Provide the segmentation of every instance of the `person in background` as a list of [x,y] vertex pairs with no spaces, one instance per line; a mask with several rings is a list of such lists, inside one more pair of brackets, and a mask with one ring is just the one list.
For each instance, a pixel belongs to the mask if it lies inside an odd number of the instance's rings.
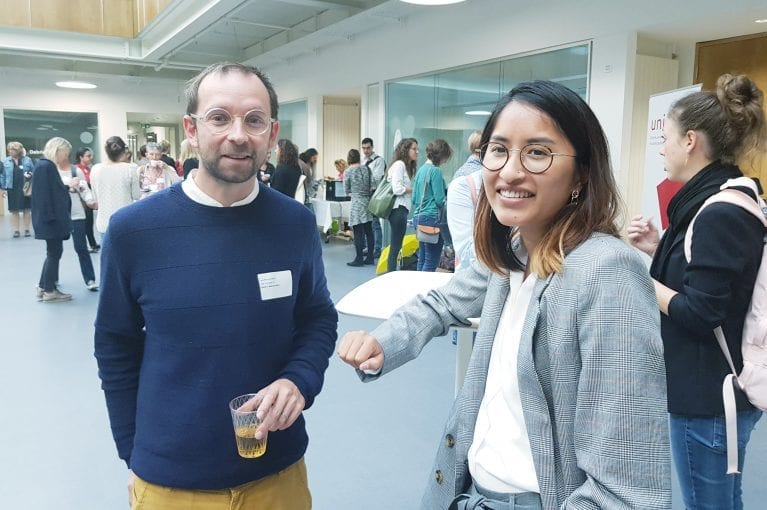
[[[139,146],[139,160],[134,163],[138,166],[140,166],[145,164],[149,161],[146,155],[147,148],[146,144]],[[125,150],[129,153],[130,151]]]
[[[95,352],[117,450],[131,471],[128,484],[134,510],[201,509],[229,509],[309,510],[312,506],[304,457],[308,441],[303,413],[319,394],[336,340],[337,315],[328,291],[315,219],[299,202],[257,184],[256,173],[279,135],[278,100],[270,81],[256,68],[228,63],[212,65],[186,84],[187,112],[183,121],[186,136],[199,151],[200,165],[191,179],[117,212],[112,218],[102,251],[102,288],[95,324]],[[227,403],[236,396],[251,392],[258,395],[240,409],[257,410],[263,421],[254,434],[256,439],[268,439],[265,453],[255,460],[239,457]]]
[[143,198],[173,185],[181,180],[176,171],[175,167],[166,164],[162,159],[162,149],[161,145],[151,142],[147,144],[147,154],[148,162],[144,165],[138,167],[138,178],[141,185],[142,197]]
[[2,162],[2,174],[0,174],[0,187],[8,201],[8,209],[11,214],[11,219],[14,238],[20,238],[21,217],[23,213],[24,237],[30,237],[31,213],[31,197],[24,194],[24,183],[31,180],[34,168],[34,162],[25,154],[25,150],[21,142],[12,141],[7,144],[7,156]]
[[72,235],[73,246],[78,257],[81,273],[87,289],[94,292],[98,290],[95,273],[86,241],[86,215],[85,210],[92,210],[98,207],[91,190],[88,185],[84,173],[75,165],[68,165],[58,165],[59,176],[64,184],[69,188],[71,205]]
[[617,222],[621,201],[610,164],[607,139],[594,113],[578,94],[554,81],[521,82],[498,102],[483,131],[480,153],[483,166],[484,191],[479,197],[475,246],[479,262],[455,274],[446,286],[410,300],[370,334],[358,331],[345,334],[337,351],[342,359],[357,369],[362,380],[373,380],[414,359],[431,339],[445,334],[451,325],[468,324],[470,317],[482,317],[466,375],[440,439],[440,447],[420,509],[671,509],[670,439],[664,409],[666,391],[660,323],[652,283],[641,257],[620,239]]
[[91,185],[95,200],[99,203],[99,207],[96,217],[96,228],[102,235],[106,232],[111,216],[114,212],[138,199],[141,195],[140,186],[137,171],[134,164],[122,161],[124,154],[128,149],[124,141],[118,136],[111,136],[105,143],[105,152],[109,161],[95,164],[91,171]]
[[334,165],[336,169],[337,173],[336,178],[337,181],[344,181],[345,172],[348,167],[351,163],[346,160],[342,159],[338,159],[334,161]]
[[[440,166],[449,160],[452,155],[452,149],[444,139],[435,139],[428,144],[426,149],[427,160],[418,170],[412,184],[413,223],[416,227],[423,226],[434,227],[446,222],[443,213],[447,189]],[[437,243],[419,242],[417,267],[418,271],[434,272],[438,264],[443,245],[443,237],[440,231]]]
[[199,160],[196,148],[192,147],[190,142],[188,139],[184,139],[181,143],[181,147],[179,155],[179,159],[182,163],[183,179],[186,179],[191,171],[199,166]]
[[[91,148],[87,147],[81,147],[75,152],[76,166],[82,175],[89,190],[91,189],[90,180],[90,174],[93,157],[93,152]],[[94,210],[90,207],[84,207],[84,213],[85,217],[84,224],[84,230],[88,245],[88,251],[92,253],[98,253],[100,246],[95,239],[94,230]]]
[[261,182],[267,186],[271,186],[272,177],[275,171],[275,167],[268,159],[260,166],[258,176],[259,182]]
[[[71,164],[69,160],[72,145],[66,140],[59,137],[53,137],[45,144],[42,158],[37,161],[33,174],[32,222],[35,230],[35,238],[46,241],[46,256],[36,290],[37,299],[45,303],[56,303],[70,300],[73,296],[58,289],[59,274],[59,265],[63,250],[63,241],[70,237],[72,229],[70,193],[76,193],[77,189],[70,188],[62,182],[59,172],[69,170]],[[85,256],[90,260],[87,251]]]
[[[384,177],[386,170],[386,163],[383,158],[374,152],[374,144],[371,138],[367,137],[362,139],[361,144],[361,148],[363,157],[361,162],[362,166],[366,166],[370,170],[372,177],[372,184],[371,197],[378,185]],[[381,219],[373,215],[374,251],[373,257],[378,258],[381,252],[383,243],[383,235],[381,223]]]
[[395,198],[389,220],[391,230],[390,237],[390,247],[387,260],[387,272],[397,270],[397,261],[403,242],[407,226],[407,220],[411,204],[412,192],[411,179],[415,176],[417,159],[419,153],[417,140],[413,138],[404,138],[396,145],[392,158],[392,162],[387,171],[386,179],[391,182],[392,190]]
[[170,167],[176,171],[178,166],[177,161],[173,159],[170,155],[170,151],[171,145],[168,140],[162,140],[159,144],[161,148],[161,153],[160,160]]
[[447,191],[446,208],[447,221],[452,237],[455,254],[455,272],[468,266],[474,258],[473,241],[474,217],[479,194],[482,186],[481,162],[478,155],[481,138],[481,131],[475,131],[468,137],[468,147],[470,155],[464,164],[456,171]]
[[[668,205],[669,225],[662,238],[651,220],[636,215],[627,230],[630,243],[653,258],[650,273],[654,280],[661,320],[668,385],[668,404],[672,450],[685,509],[742,509],[742,475],[744,459],[751,432],[762,414],[741,392],[736,392],[737,424],[738,474],[728,474],[726,445],[723,440],[725,425],[722,381],[731,372],[712,330],[721,325],[737,373],[744,369],[741,348],[744,320],[749,307],[761,259],[765,230],[759,220],[735,204],[717,203],[707,207],[696,219],[688,263],[684,250],[687,228],[705,200],[717,192],[726,181],[743,175],[736,163],[741,155],[763,153],[766,141],[762,91],[746,76],[723,75],[718,80],[715,91],[701,91],[681,98],[672,105],[663,125],[664,143],[661,151],[668,180],[685,183]],[[740,188],[754,199],[754,194],[746,188]]]
[[309,209],[313,211],[313,207],[311,203],[311,199],[316,197],[316,195],[319,185],[320,180],[316,178],[316,170],[318,158],[318,151],[314,148],[310,148],[299,154],[299,165],[305,178],[304,186],[306,191],[305,196],[305,204]]
[[[372,176],[367,167],[360,166],[360,153],[355,149],[351,149],[347,156],[347,160],[337,160],[344,162],[348,161],[349,166],[343,179],[345,193],[351,197],[351,202],[349,222],[353,230],[356,258],[346,265],[356,267],[374,264],[373,252],[374,246],[372,223],[373,217],[368,210],[371,194]],[[367,256],[363,255],[365,244],[367,245]]]
[[302,172],[299,165],[298,150],[296,146],[289,139],[280,139],[277,143],[277,164],[272,179],[272,188],[290,197],[295,198],[297,189]]

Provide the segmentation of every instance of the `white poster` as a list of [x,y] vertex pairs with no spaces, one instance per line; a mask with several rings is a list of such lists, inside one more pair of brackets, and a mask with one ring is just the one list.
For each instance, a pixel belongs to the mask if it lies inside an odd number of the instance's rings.
[[683,183],[672,182],[667,180],[662,157],[660,151],[663,145],[663,126],[669,110],[672,104],[682,97],[701,90],[701,83],[692,86],[652,95],[649,100],[648,120],[646,146],[644,181],[642,199],[642,213],[645,218],[652,218],[654,224],[661,230],[665,230],[668,225],[666,210],[669,202],[673,196],[681,187]]

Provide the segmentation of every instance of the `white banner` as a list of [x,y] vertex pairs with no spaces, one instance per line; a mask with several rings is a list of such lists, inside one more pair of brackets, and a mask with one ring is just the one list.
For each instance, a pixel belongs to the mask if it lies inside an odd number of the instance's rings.
[[645,218],[652,218],[655,225],[661,230],[665,230],[668,225],[666,210],[669,202],[673,196],[681,187],[683,183],[672,182],[667,180],[662,157],[660,151],[663,145],[663,126],[669,110],[672,104],[682,97],[701,90],[701,83],[692,86],[652,95],[649,100],[648,120],[646,146],[644,181],[642,199],[642,213]]

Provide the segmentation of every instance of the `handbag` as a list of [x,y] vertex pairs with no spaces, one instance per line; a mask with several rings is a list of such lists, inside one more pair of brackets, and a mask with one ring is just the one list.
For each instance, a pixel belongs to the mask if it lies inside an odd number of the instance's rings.
[[[416,237],[418,241],[430,244],[435,244],[439,242],[440,238],[440,228],[437,226],[430,226],[418,224],[416,230]],[[421,212],[428,182],[428,176],[426,176],[424,180],[424,187],[418,211]]]
[[396,198],[392,189],[391,182],[386,179],[384,179],[378,186],[370,199],[368,207],[368,211],[375,216],[381,218],[388,218],[390,215]]
[[23,188],[22,186],[23,194],[26,197],[31,197],[32,195],[32,180],[30,179],[25,179],[23,183]]
[[424,242],[430,244],[435,244],[439,242],[440,236],[440,231],[439,227],[434,226],[418,225],[416,232],[416,237],[419,242]]

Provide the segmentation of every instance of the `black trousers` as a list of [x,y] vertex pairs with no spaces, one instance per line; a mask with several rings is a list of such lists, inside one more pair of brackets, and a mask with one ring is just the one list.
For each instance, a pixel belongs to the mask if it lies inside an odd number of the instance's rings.
[[368,222],[352,226],[355,245],[356,255],[355,262],[362,262],[365,245],[367,246],[368,253],[367,260],[369,261],[373,261],[374,247],[374,239],[372,222]]

